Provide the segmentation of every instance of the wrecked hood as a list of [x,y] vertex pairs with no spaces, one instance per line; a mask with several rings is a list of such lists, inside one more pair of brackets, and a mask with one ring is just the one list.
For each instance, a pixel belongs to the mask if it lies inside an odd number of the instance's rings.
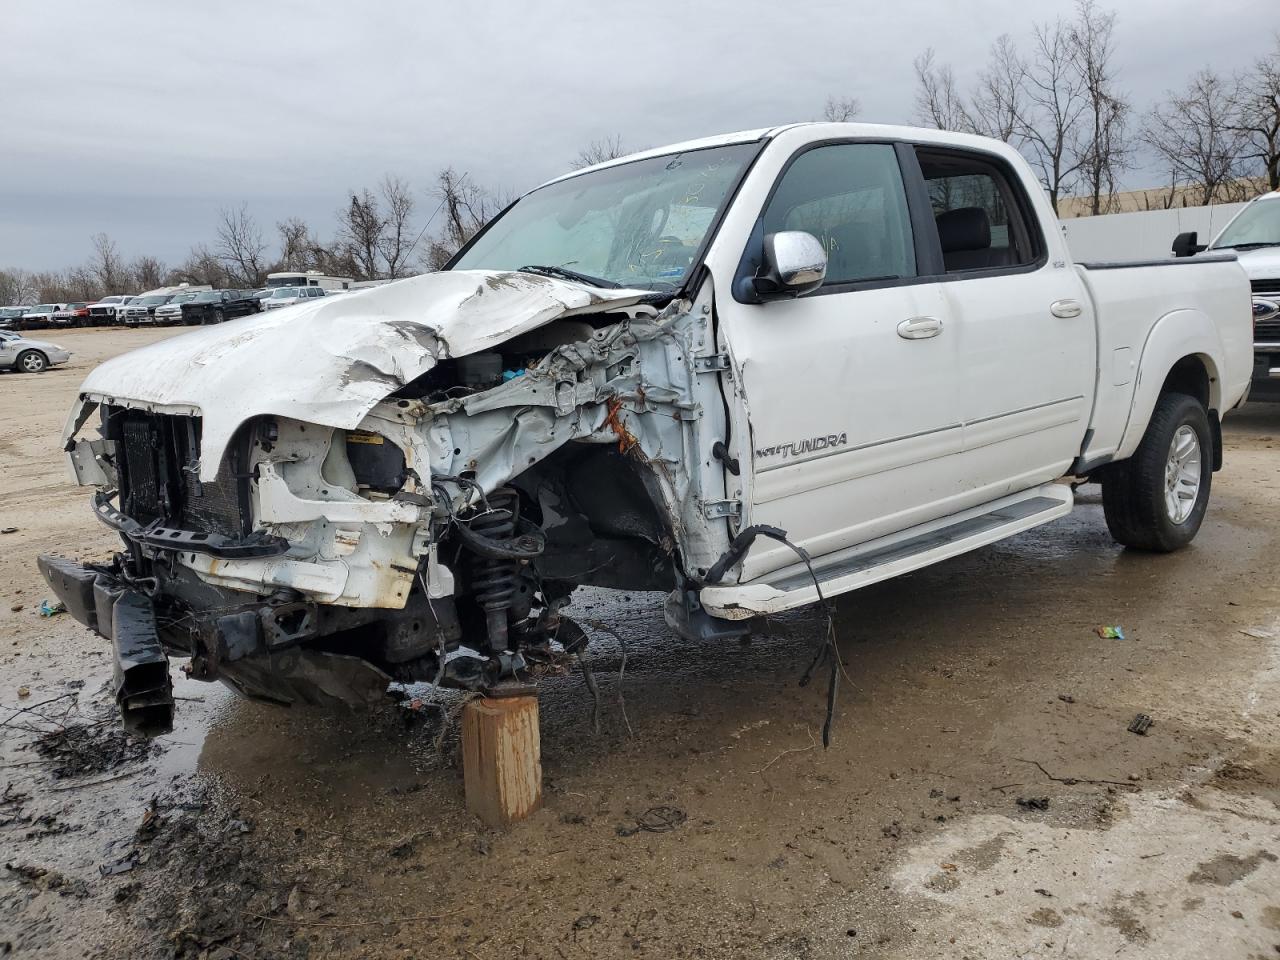
[[211,326],[130,352],[102,363],[84,381],[80,394],[88,402],[110,401],[195,412],[203,418],[200,479],[212,481],[230,439],[241,424],[259,415],[273,415],[345,429],[355,428],[377,403],[445,358],[480,352],[561,317],[627,307],[649,295],[649,291],[598,289],[537,275],[509,272],[455,271],[428,274],[341,296],[328,297]]

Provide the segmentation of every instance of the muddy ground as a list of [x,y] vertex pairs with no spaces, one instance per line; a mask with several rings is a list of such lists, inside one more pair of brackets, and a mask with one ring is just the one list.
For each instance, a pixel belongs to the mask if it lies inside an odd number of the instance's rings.
[[[1005,957],[1256,958],[1280,955],[1280,405],[1256,407],[1226,421],[1226,470],[1216,476],[1210,514],[1194,547],[1171,557],[1125,553],[1109,540],[1094,487],[1072,517],[954,561],[840,599],[837,629],[853,685],[843,688],[831,749],[817,745],[824,691],[795,682],[824,624],[814,613],[786,617],[747,645],[694,645],[668,635],[656,595],[581,594],[576,616],[614,628],[626,643],[594,628],[593,659],[602,690],[600,734],[579,676],[549,680],[541,693],[546,809],[505,835],[482,828],[465,812],[448,696],[359,717],[283,711],[240,702],[220,687],[178,680],[179,729],[152,745],[122,739],[110,718],[107,647],[65,615],[41,618],[37,552],[100,558],[113,543],[64,474],[57,437],[79,381],[94,362],[174,330],[59,332],[74,362],[40,376],[0,375],[0,527],[19,529],[0,536],[0,954],[36,957],[435,957],[480,960],[503,957],[1001,958]],[[1138,712],[1155,720],[1145,737],[1125,730]],[[1122,625],[1125,640],[1099,638],[1098,625]]]

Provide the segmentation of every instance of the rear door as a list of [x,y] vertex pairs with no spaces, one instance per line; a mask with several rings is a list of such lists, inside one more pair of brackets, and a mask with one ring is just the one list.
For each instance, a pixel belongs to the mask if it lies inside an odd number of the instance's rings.
[[[824,287],[799,299],[749,304],[727,294],[731,284],[718,285],[717,308],[723,333],[740,373],[751,444],[743,463],[748,522],[775,525],[817,557],[944,514],[956,489],[954,460],[962,448],[955,341],[938,317],[945,304],[928,252],[920,248],[914,219],[932,230],[927,201],[921,194],[909,203],[901,162],[915,163],[909,149],[882,142],[825,142],[799,148],[778,175],[762,208],[742,263],[749,263],[764,234],[793,230],[813,233],[829,253]],[[788,549],[760,540],[743,565],[746,580],[795,561]]]
[[1090,416],[1096,376],[1096,336],[1091,301],[1063,253],[1051,258],[1049,250],[1061,250],[1059,238],[1045,238],[1036,210],[1015,170],[1001,157],[974,151],[920,145],[915,150],[929,199],[947,278],[940,285],[945,301],[944,316],[957,358],[958,414],[964,425],[964,455],[960,459],[960,483],[979,499],[993,499],[1060,476],[1080,450]]

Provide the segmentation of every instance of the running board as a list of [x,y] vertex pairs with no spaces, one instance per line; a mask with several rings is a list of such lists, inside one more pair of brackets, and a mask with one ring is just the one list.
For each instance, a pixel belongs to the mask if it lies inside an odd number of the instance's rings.
[[[1068,484],[1048,484],[842,551],[815,561],[813,567],[825,598],[841,594],[948,559],[1057,519],[1069,513],[1075,500]],[[709,614],[724,619],[737,620],[788,610],[815,602],[819,598],[812,578],[803,564],[794,564],[748,583],[703,588],[698,599]]]

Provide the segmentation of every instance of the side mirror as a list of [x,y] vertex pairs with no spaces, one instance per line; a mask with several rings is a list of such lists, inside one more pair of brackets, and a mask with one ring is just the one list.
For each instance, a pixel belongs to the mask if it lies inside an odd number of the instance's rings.
[[827,268],[827,254],[820,241],[810,233],[799,231],[786,231],[769,234],[764,237],[762,263],[753,281],[754,290],[760,300],[792,298],[804,295],[818,289],[824,281]]
[[1192,256],[1206,249],[1206,246],[1198,244],[1198,231],[1180,233],[1174,240],[1172,246],[1172,253],[1179,258]]

